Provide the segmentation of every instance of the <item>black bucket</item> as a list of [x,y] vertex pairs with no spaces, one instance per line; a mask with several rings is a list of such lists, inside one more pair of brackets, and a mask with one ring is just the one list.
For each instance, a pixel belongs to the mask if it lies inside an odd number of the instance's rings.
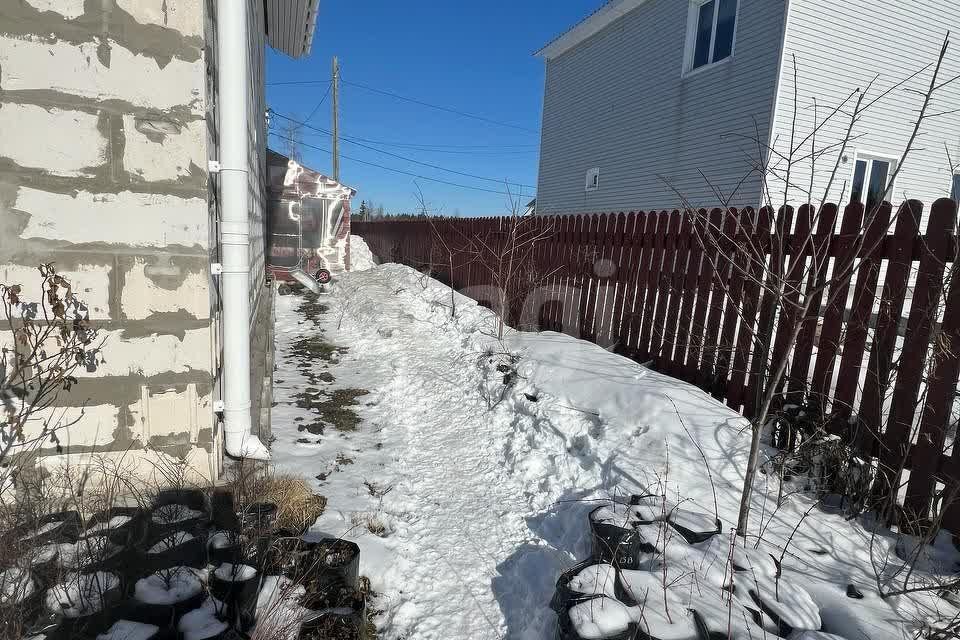
[[364,640],[366,636],[366,608],[365,601],[361,594],[354,591],[346,601],[341,602],[335,610],[322,612],[301,624],[298,640],[325,640],[329,638],[334,638],[348,640]]
[[590,522],[592,538],[592,554],[594,562],[602,562],[611,564],[620,569],[636,569],[644,555],[656,553],[655,544],[645,538],[641,531],[630,526],[621,526],[609,523],[597,522],[591,517]]

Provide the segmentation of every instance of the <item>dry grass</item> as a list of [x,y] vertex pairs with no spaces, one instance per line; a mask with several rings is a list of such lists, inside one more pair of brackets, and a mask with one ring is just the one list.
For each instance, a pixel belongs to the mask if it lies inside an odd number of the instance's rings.
[[326,497],[315,493],[309,482],[305,477],[295,474],[272,473],[260,467],[237,475],[232,483],[237,501],[241,504],[256,502],[268,502],[276,504],[278,509],[276,523],[278,527],[298,532],[307,530],[324,511],[327,503]]

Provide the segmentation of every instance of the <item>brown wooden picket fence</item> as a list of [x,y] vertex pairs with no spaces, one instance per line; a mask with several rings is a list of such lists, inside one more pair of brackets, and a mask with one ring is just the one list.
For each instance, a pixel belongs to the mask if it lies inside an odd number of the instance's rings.
[[[831,417],[830,424],[883,469],[872,491],[885,494],[906,484],[902,513],[921,519],[960,482],[960,446],[951,446],[957,425],[960,342],[960,278],[950,278],[958,249],[956,202],[945,198],[934,203],[925,217],[922,202],[905,201],[896,213],[885,202],[864,231],[865,212],[861,205],[812,207],[752,210],[645,212],[547,217],[427,219],[354,222],[353,229],[381,261],[398,262],[426,271],[481,303],[496,307],[517,328],[562,331],[590,341],[698,386],[749,417],[757,412],[765,352],[757,355],[755,336],[769,335],[773,361],[790,358],[780,404],[812,406]],[[766,271],[761,265],[736,262],[743,242],[756,243],[771,263],[809,260],[814,252],[827,257],[833,270],[853,259],[859,266],[847,283],[837,282],[817,297],[795,341],[791,339],[774,294],[760,284]],[[960,534],[960,501],[947,508],[943,526]],[[703,243],[704,233],[722,229],[724,241]],[[814,223],[813,242],[803,243]],[[513,267],[511,282],[503,280],[508,267]],[[820,273],[821,282],[831,282],[826,270]]]

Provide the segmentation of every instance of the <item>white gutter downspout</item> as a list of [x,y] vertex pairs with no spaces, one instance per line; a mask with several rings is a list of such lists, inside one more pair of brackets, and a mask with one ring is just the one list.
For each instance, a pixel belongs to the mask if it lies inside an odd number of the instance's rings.
[[217,48],[218,66],[222,221],[221,225],[223,310],[224,442],[227,454],[236,458],[269,459],[269,452],[259,438],[251,433],[250,288],[248,170],[248,130],[247,94],[249,90],[248,53],[249,40],[246,2],[234,0],[217,0],[217,16],[219,23]]

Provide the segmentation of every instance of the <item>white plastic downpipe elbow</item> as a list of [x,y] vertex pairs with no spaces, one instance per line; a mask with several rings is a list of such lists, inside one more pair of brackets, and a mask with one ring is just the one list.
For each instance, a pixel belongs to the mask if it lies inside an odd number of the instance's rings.
[[250,289],[248,167],[247,147],[249,126],[247,109],[248,75],[248,38],[247,3],[236,0],[217,0],[217,15],[219,23],[217,50],[219,96],[221,187],[222,217],[221,224],[224,369],[224,443],[227,454],[233,457],[263,460],[270,458],[269,450],[251,431]]

